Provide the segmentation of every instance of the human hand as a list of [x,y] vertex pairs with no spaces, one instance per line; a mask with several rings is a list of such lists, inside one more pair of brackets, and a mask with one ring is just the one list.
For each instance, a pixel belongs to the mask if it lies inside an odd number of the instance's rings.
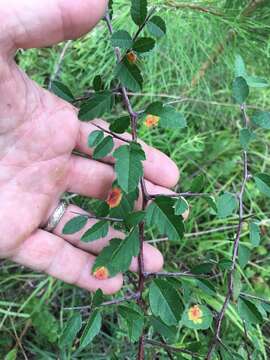
[[[91,269],[96,255],[114,237],[123,237],[122,233],[111,228],[107,237],[89,244],[80,242],[81,232],[68,236],[62,234],[63,225],[74,216],[74,212],[84,213],[82,209],[71,205],[52,234],[41,229],[56,207],[63,192],[68,191],[95,198],[105,199],[110,189],[115,177],[112,165],[113,159],[108,156],[103,163],[73,155],[74,149],[91,156],[91,150],[87,146],[87,136],[96,129],[93,123],[80,123],[77,117],[77,111],[73,106],[43,89],[32,81],[18,68],[13,59],[16,49],[48,46],[70,38],[76,38],[90,30],[103,14],[106,6],[106,0],[50,0],[43,2],[32,0],[0,0],[0,119],[0,186],[1,192],[0,215],[0,258],[7,258],[36,270],[42,271],[68,283],[74,284],[91,291],[101,288],[107,294],[117,292],[122,287],[122,274],[100,282],[91,275]],[[169,188],[177,183],[179,174],[176,165],[164,154],[144,144],[147,160],[143,163],[147,188],[149,194],[170,192]],[[150,272],[159,271],[163,265],[162,254],[152,246],[144,244],[144,270]],[[137,270],[137,262],[135,258],[131,266],[132,272]],[[104,127],[108,126],[101,120],[95,120]],[[121,145],[121,141],[115,140],[116,147]],[[95,220],[89,220],[89,227]]]

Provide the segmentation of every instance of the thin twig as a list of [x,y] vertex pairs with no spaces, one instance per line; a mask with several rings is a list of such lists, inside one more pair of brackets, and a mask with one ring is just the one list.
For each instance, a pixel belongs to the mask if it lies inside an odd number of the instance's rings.
[[59,76],[61,71],[61,67],[65,56],[67,51],[70,46],[72,42],[72,40],[70,40],[66,42],[61,52],[57,62],[55,66],[55,68],[49,82],[48,89],[51,90],[52,85],[53,81],[57,80]]
[[109,134],[115,138],[116,138],[126,143],[129,143],[132,142],[120,136],[119,135],[112,132],[111,131],[104,128],[103,127],[92,122],[91,123],[92,125],[98,128],[102,131],[108,134]]
[[[228,274],[228,283],[227,292],[222,308],[218,314],[217,319],[214,336],[211,342],[208,353],[207,352],[206,360],[210,360],[218,342],[219,342],[221,330],[221,326],[228,306],[233,293],[234,284],[233,280],[234,272],[235,272],[241,235],[244,218],[244,204],[243,199],[246,188],[246,185],[249,177],[248,174],[248,160],[247,151],[243,151],[243,178],[240,192],[238,197],[239,199],[239,220],[236,234],[233,246],[232,263],[231,269]],[[241,107],[244,123],[244,127],[246,128],[248,124],[248,118],[246,113],[246,109],[243,104]]]
[[208,193],[199,193],[185,192],[181,192],[183,193],[166,194],[161,193],[159,194],[152,194],[154,195],[149,194],[148,196],[152,199],[159,197],[168,197],[172,198],[187,197],[201,197],[206,196],[208,197],[212,194]]
[[160,347],[165,349],[169,349],[171,352],[187,354],[193,356],[193,357],[202,358],[202,355],[198,354],[199,353],[194,353],[191,351],[184,349],[174,347],[151,339],[145,339],[145,343],[149,344],[153,346]]
[[270,300],[269,300],[256,296],[242,292],[240,292],[240,295],[251,299],[260,301],[266,304],[269,304],[270,306]]
[[194,3],[195,4],[184,2],[186,3],[181,3],[170,0],[166,0],[168,1],[164,4],[166,5],[173,8],[178,9],[186,9],[193,10],[209,14],[221,17],[221,16],[225,15],[220,12],[217,11],[210,8],[204,7]]
[[121,222],[121,223],[125,221],[123,219],[108,217],[101,217],[93,215],[84,214],[78,213],[80,212],[71,211],[71,213],[82,216],[83,217],[85,217],[89,219],[101,220],[115,222]]

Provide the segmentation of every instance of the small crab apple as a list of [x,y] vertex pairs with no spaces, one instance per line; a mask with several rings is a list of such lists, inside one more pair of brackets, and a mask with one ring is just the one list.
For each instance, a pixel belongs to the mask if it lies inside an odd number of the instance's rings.
[[193,307],[189,308],[188,312],[188,316],[189,320],[193,322],[195,324],[201,324],[203,321],[202,316],[203,318],[203,313],[199,305],[194,305]]
[[94,277],[99,280],[104,280],[108,279],[109,275],[109,273],[108,269],[104,266],[100,267],[98,267],[93,273]]
[[151,128],[149,127],[157,126],[159,122],[160,118],[160,117],[153,115],[149,115],[151,114],[147,115],[146,120],[145,118],[145,123],[146,127]]
[[114,208],[118,206],[119,206],[120,203],[122,199],[123,194],[122,193],[121,189],[117,187],[113,187],[109,193],[106,201],[110,208]]
[[138,58],[135,52],[131,51],[129,52],[128,52],[126,56],[127,56],[128,61],[133,64],[134,64],[136,63]]

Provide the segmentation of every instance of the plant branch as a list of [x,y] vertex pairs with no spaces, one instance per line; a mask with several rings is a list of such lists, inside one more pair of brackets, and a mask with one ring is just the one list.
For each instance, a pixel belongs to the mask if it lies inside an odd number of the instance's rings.
[[[228,306],[233,293],[234,285],[233,278],[236,267],[239,247],[242,229],[244,218],[244,204],[243,199],[246,188],[246,185],[249,177],[248,172],[248,158],[247,151],[243,151],[243,178],[240,192],[238,196],[239,202],[239,220],[236,234],[235,239],[233,244],[232,265],[230,270],[228,274],[228,280],[227,293],[224,302],[220,311],[218,314],[217,319],[214,336],[211,342],[209,350],[205,359],[210,360],[218,342],[220,341],[221,326]],[[244,122],[244,126],[247,127],[248,123],[248,118],[246,112],[245,105],[242,105],[241,108],[242,113]]]
[[175,1],[169,0],[167,0],[165,4],[166,5],[169,7],[170,7],[178,9],[188,9],[197,11],[213,15],[217,16],[221,16],[225,15],[220,12],[217,11],[210,8],[204,7],[194,3],[195,4],[184,2],[186,3],[180,3]]
[[76,212],[72,211],[71,213],[85,217],[89,219],[104,220],[106,221],[119,222],[121,223],[125,221],[123,219],[108,217],[100,217],[93,215],[83,214]]
[[170,350],[171,352],[187,354],[193,356],[193,357],[202,358],[202,357],[200,354],[191,352],[191,351],[184,349],[174,347],[166,344],[162,342],[160,342],[150,339],[145,339],[145,343],[149,344],[153,346],[164,348],[166,350]]

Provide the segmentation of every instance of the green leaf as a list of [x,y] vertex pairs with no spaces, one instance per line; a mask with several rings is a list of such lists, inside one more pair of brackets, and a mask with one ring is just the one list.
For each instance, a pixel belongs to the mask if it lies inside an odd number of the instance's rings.
[[174,200],[171,198],[162,196],[155,199],[150,205],[147,210],[146,220],[149,226],[156,225],[161,234],[166,234],[170,240],[180,240],[183,236],[184,230],[184,226],[182,218],[174,214]]
[[143,329],[144,323],[144,317],[142,312],[138,305],[134,304],[130,305],[120,305],[118,309],[120,315],[125,321],[127,325],[128,329],[128,336],[131,342],[135,342],[138,341],[141,335]]
[[240,105],[244,104],[249,94],[249,88],[247,83],[245,79],[241,76],[240,76],[236,78],[233,83],[233,97],[238,104]]
[[61,348],[66,347],[70,347],[74,341],[82,326],[82,321],[81,316],[79,312],[76,312],[67,322],[60,339],[60,346]]
[[129,63],[128,59],[125,57],[116,67],[115,74],[116,78],[121,82],[123,86],[127,87],[130,90],[136,92],[142,90],[143,80],[140,70],[137,66],[138,65]]
[[99,143],[95,149],[92,157],[94,158],[92,159],[98,160],[105,157],[110,154],[114,147],[114,142],[112,136],[107,136]]
[[238,256],[238,260],[239,264],[242,269],[248,264],[251,254],[251,252],[248,247],[242,244],[240,244],[239,247]]
[[130,117],[128,116],[123,116],[118,119],[113,121],[110,125],[110,131],[121,134],[128,130],[128,129],[130,125]]
[[240,130],[240,143],[241,145],[244,150],[248,150],[248,147],[250,143],[255,137],[255,135],[251,130],[247,128],[244,128]]
[[191,272],[194,274],[198,274],[196,275],[203,274],[207,274],[211,272],[214,266],[215,265],[211,262],[207,262],[197,265],[191,269]]
[[235,60],[235,77],[241,77],[246,78],[246,69],[244,61],[241,55],[237,54]]
[[69,88],[64,84],[58,81],[53,81],[51,87],[52,92],[61,98],[69,102],[73,102],[75,99],[73,94]]
[[140,145],[137,143],[132,142],[131,144],[121,146],[114,151],[113,155],[116,161],[115,165],[115,169],[117,178],[117,182],[124,192],[129,193],[137,189],[140,179],[143,175],[143,170],[142,161],[145,160],[145,154]]
[[218,265],[219,267],[222,271],[226,270],[230,270],[232,267],[232,260],[230,259],[223,258],[225,259],[220,260]]
[[155,40],[151,38],[146,37],[142,37],[135,41],[132,47],[133,49],[134,50],[138,52],[143,52],[141,53],[147,52],[151,50],[155,47]]
[[235,195],[234,195],[230,193],[225,193],[221,195],[220,195],[217,200],[217,214],[219,218],[224,218],[232,215],[234,211],[235,211],[237,207],[237,203]]
[[84,216],[80,215],[73,218],[65,224],[65,225],[62,232],[64,233],[62,234],[73,234],[81,230],[86,224],[88,220],[87,216]]
[[187,202],[184,198],[180,198],[176,201],[175,206],[175,215],[179,216],[180,215],[184,214],[187,210],[188,212],[189,206]]
[[134,212],[128,215],[125,220],[126,225],[132,227],[136,226],[141,222],[144,220],[146,214],[145,211],[137,211],[139,212]]
[[261,241],[260,227],[258,222],[256,221],[254,221],[250,223],[250,241],[253,247],[253,248],[259,246]]
[[216,214],[217,212],[217,206],[215,198],[212,196],[204,196],[203,198],[212,209]]
[[135,24],[139,26],[143,24],[147,16],[147,0],[132,0],[131,3],[131,17]]
[[201,175],[196,176],[193,180],[191,184],[190,191],[194,193],[199,192],[201,192],[203,190],[205,183],[205,177],[202,173]]
[[84,329],[80,341],[80,349],[84,348],[89,345],[98,334],[100,331],[102,323],[102,318],[100,313],[99,310],[95,310],[91,316],[90,317],[87,324]]
[[264,88],[269,87],[269,85],[268,81],[262,78],[255,76],[247,76],[245,77],[247,82],[248,86],[255,88]]
[[96,92],[102,91],[104,89],[104,85],[101,75],[96,75],[94,78],[93,83],[93,87]]
[[17,359],[17,355],[18,353],[17,348],[12,349],[14,350],[9,351],[7,355],[6,354],[4,360],[15,360]]
[[270,112],[266,112],[260,111],[261,112],[256,112],[251,118],[251,122],[255,125],[261,128],[269,130],[270,128]]
[[99,130],[94,130],[96,131],[91,132],[88,137],[88,147],[90,147],[91,148],[96,146],[101,143],[101,142],[104,138],[104,134],[103,132]]
[[247,322],[253,324],[258,324],[262,323],[263,319],[261,314],[255,304],[247,300],[242,297],[239,297],[238,302],[238,312],[240,317]]
[[233,275],[233,300],[236,302],[239,297],[240,294],[242,289],[241,275],[239,271],[235,271]]
[[104,295],[101,289],[98,289],[94,294],[92,301],[92,305],[93,307],[97,307],[101,305],[103,303],[104,299]]
[[149,291],[149,300],[151,309],[153,314],[161,319],[168,326],[177,324],[181,318],[182,311],[183,309],[181,299],[179,294],[175,288],[167,281],[162,279],[156,279],[151,283]]
[[151,316],[149,320],[150,320],[150,323],[153,327],[156,332],[163,336],[167,339],[171,341],[172,341],[175,339],[177,331],[175,327],[173,326],[169,326],[167,325],[158,318]]
[[159,38],[165,35],[166,33],[166,24],[162,18],[158,16],[154,16],[148,21],[147,26],[147,28],[150,34],[155,37],[158,38]]
[[184,128],[188,125],[187,124],[186,120],[182,114],[178,112],[171,106],[165,106],[160,102],[154,102],[148,106],[145,112],[147,114],[158,116],[160,118],[159,123],[160,127],[167,128],[178,129]]
[[254,177],[256,185],[260,192],[268,197],[270,197],[270,176],[264,173],[259,173]]
[[123,30],[119,30],[119,31],[114,32],[111,38],[112,46],[114,47],[118,47],[124,49],[128,49],[132,47],[133,41],[130,35],[127,31]]
[[104,266],[108,269],[110,276],[113,276],[120,272],[124,272],[128,270],[131,263],[133,257],[138,255],[140,246],[138,229],[136,228],[131,231],[131,232],[124,240],[120,239],[112,239],[107,247],[104,248],[96,259],[94,266],[92,271],[94,272],[97,268]]
[[39,304],[32,314],[31,315],[31,319],[32,325],[34,328],[37,334],[41,335],[42,339],[47,339],[50,343],[54,344],[57,340],[59,336],[59,324],[57,320],[54,316],[49,310],[49,307],[44,304],[42,305]]
[[80,120],[87,121],[89,121],[102,116],[106,113],[110,112],[114,104],[114,97],[111,92],[107,91],[102,92],[104,93],[97,93],[92,96],[87,102],[83,103],[79,112],[79,116]]
[[197,305],[199,308],[201,312],[201,316],[197,321],[190,318],[190,312],[192,307],[186,309],[183,314],[182,319],[182,324],[191,329],[198,330],[205,330],[209,328],[211,326],[213,319],[212,313],[210,311],[205,305]]
[[113,217],[125,220],[134,209],[135,205],[135,201],[138,199],[139,193],[139,192],[137,188],[136,190],[128,194],[127,194],[123,192],[122,199],[119,206],[110,210],[110,216]]
[[105,220],[102,220],[93,225],[92,227],[85,232],[81,238],[81,241],[86,242],[90,242],[103,238],[108,234],[109,228],[109,222]]

